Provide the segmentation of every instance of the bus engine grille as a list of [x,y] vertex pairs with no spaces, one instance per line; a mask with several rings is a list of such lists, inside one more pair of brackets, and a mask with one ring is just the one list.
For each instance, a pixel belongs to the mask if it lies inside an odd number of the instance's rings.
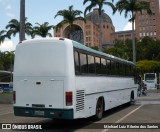
[[84,105],[85,95],[85,91],[83,90],[77,90],[76,93],[76,111],[80,111],[84,110]]

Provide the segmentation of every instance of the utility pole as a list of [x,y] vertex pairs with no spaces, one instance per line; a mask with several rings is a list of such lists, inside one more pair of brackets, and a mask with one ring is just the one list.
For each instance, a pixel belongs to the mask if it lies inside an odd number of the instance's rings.
[[24,40],[25,40],[25,0],[20,0],[20,31],[19,38],[20,42]]

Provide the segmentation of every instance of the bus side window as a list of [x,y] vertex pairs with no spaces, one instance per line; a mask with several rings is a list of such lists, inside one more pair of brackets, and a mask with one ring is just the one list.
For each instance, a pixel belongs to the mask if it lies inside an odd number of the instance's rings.
[[74,53],[75,66],[75,72],[77,75],[80,71],[79,60],[79,54],[76,50]]
[[87,55],[82,53],[80,53],[80,61],[81,69],[81,73],[88,73],[88,68],[87,59]]
[[106,59],[101,58],[101,74],[107,74],[107,68],[106,63]]
[[89,73],[95,73],[95,66],[94,57],[90,55],[88,55],[88,67]]
[[101,74],[101,72],[99,71],[101,71],[100,58],[99,57],[95,57],[96,70],[96,74]]
[[111,61],[111,75],[115,75],[115,62],[113,61]]
[[115,64],[116,68],[115,66],[115,73],[118,77],[120,74],[119,70],[120,68],[120,64],[121,63],[117,62]]
[[107,60],[107,74],[111,74],[111,61],[109,60]]

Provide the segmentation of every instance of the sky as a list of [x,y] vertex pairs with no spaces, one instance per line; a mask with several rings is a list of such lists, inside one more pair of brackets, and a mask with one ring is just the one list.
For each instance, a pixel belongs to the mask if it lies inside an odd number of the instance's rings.
[[[50,25],[55,25],[61,21],[63,19],[60,17],[53,18],[59,10],[68,9],[69,5],[73,5],[74,10],[80,10],[83,12],[89,3],[88,3],[85,5],[83,5],[83,0],[24,0],[26,1],[25,5],[26,4],[25,14],[27,18],[28,22],[32,23],[33,25],[34,26],[36,22],[40,23],[41,24],[45,22],[49,22]],[[15,19],[19,20],[20,12],[20,0],[0,0],[0,31],[5,29],[6,26],[11,19]],[[104,10],[111,18],[117,32],[118,31],[131,30],[131,23],[127,22],[130,16],[128,16],[128,18],[124,18],[124,14],[121,14],[121,16],[118,12],[114,15],[112,14],[112,10],[110,7],[106,6],[104,6]],[[0,49],[2,51],[10,51],[15,50],[15,48],[19,41],[19,36],[17,33],[16,37],[12,37],[11,41],[6,39],[4,43],[1,44]],[[114,0],[114,4],[115,3],[119,0]],[[50,32],[53,34],[53,31]],[[30,39],[28,36],[27,39]],[[80,15],[83,16],[83,15],[84,14]]]

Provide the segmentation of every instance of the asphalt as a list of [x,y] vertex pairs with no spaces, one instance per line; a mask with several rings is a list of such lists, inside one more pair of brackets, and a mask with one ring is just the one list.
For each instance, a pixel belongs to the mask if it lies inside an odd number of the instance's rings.
[[147,91],[147,95],[146,96],[142,95],[139,97],[137,97],[136,102],[136,104],[160,104],[160,89],[155,89],[157,90],[149,90]]

